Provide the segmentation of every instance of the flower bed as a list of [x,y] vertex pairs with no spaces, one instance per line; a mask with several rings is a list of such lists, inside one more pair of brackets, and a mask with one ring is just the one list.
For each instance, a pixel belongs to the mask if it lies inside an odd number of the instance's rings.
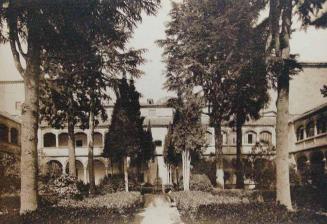
[[83,200],[77,201],[79,200],[66,199],[59,202],[57,206],[60,207],[84,208],[105,208],[110,210],[114,212],[124,214],[131,209],[141,207],[143,202],[141,194],[138,192],[118,192],[111,194],[101,195],[94,197],[86,198]]
[[19,216],[17,208],[16,212],[0,215],[0,223],[11,223],[15,224],[32,223],[59,223],[63,224],[74,223],[79,223],[83,224],[92,223],[131,223],[134,212],[143,205],[143,202],[141,194],[137,192],[120,192],[112,194],[101,195],[91,198],[85,198],[82,200],[64,199],[59,201],[59,203],[53,205],[41,203],[40,208],[38,211],[27,214],[23,216]]
[[244,198],[240,198],[235,196],[230,196],[214,195],[207,192],[195,191],[181,192],[171,192],[170,197],[176,204],[181,213],[184,213],[189,215],[193,215],[197,214],[200,207],[203,206],[207,205],[232,204],[237,204],[249,203],[249,200]]
[[176,202],[176,205],[182,216],[183,221],[188,224],[198,223],[209,224],[216,224],[231,223],[235,224],[244,223],[263,223],[268,224],[285,223],[327,223],[327,216],[315,214],[314,212],[306,210],[299,210],[295,212],[289,212],[283,207],[271,202],[261,203],[251,199],[252,196],[247,192],[235,191],[226,191],[225,195],[223,191],[212,194],[205,192],[174,192],[169,195],[171,199]]

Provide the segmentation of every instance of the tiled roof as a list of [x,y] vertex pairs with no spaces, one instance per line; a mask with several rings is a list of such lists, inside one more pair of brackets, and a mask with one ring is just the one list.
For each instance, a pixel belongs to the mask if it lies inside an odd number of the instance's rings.
[[4,111],[0,111],[0,115],[8,119],[20,124],[21,122],[21,121],[20,117],[10,115],[9,113]]
[[293,122],[307,117],[311,115],[319,112],[325,110],[327,110],[327,102],[314,108],[302,114],[295,116],[292,120]]

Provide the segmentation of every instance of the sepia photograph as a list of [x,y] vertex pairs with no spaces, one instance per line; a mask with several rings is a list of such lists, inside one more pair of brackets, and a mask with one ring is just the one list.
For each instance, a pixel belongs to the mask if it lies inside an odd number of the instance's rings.
[[327,224],[327,0],[0,0],[0,224],[289,224]]

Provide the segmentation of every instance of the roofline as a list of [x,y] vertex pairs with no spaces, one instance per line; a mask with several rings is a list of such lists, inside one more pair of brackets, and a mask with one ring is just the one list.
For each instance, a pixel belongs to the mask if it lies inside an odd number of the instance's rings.
[[305,68],[327,68],[327,62],[300,62],[300,65]]
[[325,103],[323,104],[318,106],[312,109],[307,111],[296,117],[291,120],[291,122],[293,122],[309,117],[309,116],[318,112],[325,109],[326,108],[327,110],[327,103]]
[[2,80],[1,79],[0,84],[18,84],[22,83],[23,85],[24,81],[25,80]]
[[10,120],[20,125],[21,125],[21,120],[20,122],[19,118],[15,118],[13,117],[8,113],[4,111],[0,111],[0,116],[2,116],[9,120]]

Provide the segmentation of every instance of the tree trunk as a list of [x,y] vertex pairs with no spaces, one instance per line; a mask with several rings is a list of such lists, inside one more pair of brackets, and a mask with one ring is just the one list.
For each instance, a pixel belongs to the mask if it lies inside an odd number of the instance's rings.
[[215,152],[216,170],[216,183],[218,188],[224,189],[224,179],[223,162],[223,158],[222,141],[223,141],[221,133],[221,124],[219,123],[214,125],[215,143]]
[[[68,120],[68,141],[69,159],[69,175],[75,177],[76,177],[76,166],[75,149],[75,143],[74,128],[74,124],[71,118],[69,117]],[[69,116],[71,115],[67,115]]]
[[93,158],[94,154],[93,152],[94,146],[93,140],[94,142],[94,114],[91,110],[89,118],[89,128],[88,137],[89,141],[88,148],[88,161],[89,177],[89,181],[90,187],[89,191],[91,195],[94,195],[96,190],[95,187],[94,167],[94,162]]
[[110,158],[111,168],[111,174],[113,178],[114,172],[114,170],[113,172],[114,168],[113,160],[114,159]]
[[35,41],[37,33],[33,32],[32,27],[29,31],[28,42],[28,58],[26,62],[26,69],[24,75],[25,99],[22,110],[21,144],[21,178],[20,207],[20,214],[22,214],[36,210],[38,206],[37,201],[38,194],[37,193],[37,171],[38,173],[37,165],[38,156],[37,149],[37,140],[38,121],[39,109],[39,90],[40,68],[40,47],[38,41]]
[[128,179],[128,160],[126,155],[124,158],[123,164],[124,166],[124,175],[125,191],[128,192],[129,192],[129,188],[128,184],[129,186]]
[[[288,121],[289,115],[288,117],[289,96],[288,81],[284,80],[283,82],[288,82],[278,86],[277,111],[276,136],[277,140],[276,151],[276,169],[277,173],[276,181],[277,201],[284,205],[289,209],[292,209],[291,199],[290,192],[289,169],[289,160],[288,155],[289,157],[288,144]],[[289,77],[285,77],[286,80]],[[288,75],[289,74],[283,74]]]
[[182,154],[183,172],[183,187],[184,191],[189,191],[190,189],[190,160],[191,160],[190,156],[190,152],[187,148],[186,150],[183,150]]
[[245,188],[244,187],[243,168],[241,160],[242,150],[242,125],[240,122],[236,121],[236,150],[237,152],[236,157],[237,155],[236,164],[236,178],[237,176],[236,183],[236,188],[239,189]]
[[[276,56],[280,58],[284,62],[283,67],[278,75],[278,79],[277,88],[278,93],[276,105],[277,109],[276,134],[276,196],[276,201],[285,206],[290,210],[292,210],[290,191],[289,168],[289,160],[288,137],[289,104],[289,72],[288,65],[285,65],[286,60],[290,58],[290,46],[289,42],[291,30],[292,8],[292,0],[286,0],[282,2],[280,0],[279,4],[283,3],[282,20],[282,31],[280,35],[278,32],[280,40],[275,40],[275,44]],[[274,0],[273,3],[279,2]],[[278,33],[275,33],[276,38]],[[279,44],[283,42],[283,45]]]

